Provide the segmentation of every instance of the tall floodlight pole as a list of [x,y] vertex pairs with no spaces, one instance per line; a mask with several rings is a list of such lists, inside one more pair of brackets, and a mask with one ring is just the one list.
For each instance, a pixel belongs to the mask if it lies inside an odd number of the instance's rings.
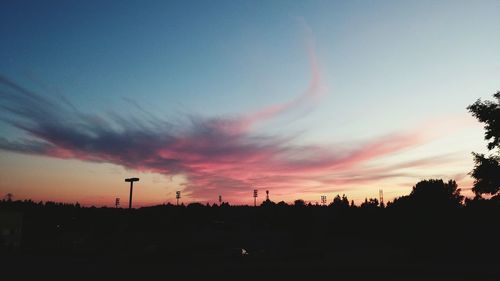
[[129,178],[125,179],[125,182],[130,182],[130,188],[129,205],[129,209],[133,208],[132,207],[132,202],[133,186],[133,182],[139,181],[139,178]]
[[383,191],[381,188],[379,191],[379,198],[380,206],[382,207],[384,206]]
[[256,205],[256,199],[258,195],[258,190],[255,189],[253,192],[254,202],[254,208]]
[[180,191],[176,191],[176,194],[177,206],[179,205],[179,200],[181,197],[181,192]]

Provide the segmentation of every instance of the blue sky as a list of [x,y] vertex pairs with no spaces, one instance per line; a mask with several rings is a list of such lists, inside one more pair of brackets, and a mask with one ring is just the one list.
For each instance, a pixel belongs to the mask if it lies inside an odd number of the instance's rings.
[[[40,95],[58,100],[63,96],[84,112],[100,115],[112,111],[125,115],[142,116],[127,100],[134,101],[147,111],[170,120],[183,120],[187,116],[231,118],[292,100],[307,89],[312,75],[308,53],[311,45],[316,57],[324,93],[315,105],[305,110],[293,110],[256,126],[256,134],[270,136],[295,136],[293,144],[330,146],[358,141],[363,142],[384,135],[421,128],[438,120],[454,120],[453,126],[464,128],[425,144],[420,151],[396,156],[400,159],[448,153],[460,154],[464,163],[472,164],[469,152],[484,148],[481,126],[468,125],[466,107],[478,98],[488,99],[499,88],[500,66],[500,2],[495,1],[169,1],[14,1],[5,4],[0,13],[0,74]],[[27,133],[2,122],[0,130],[10,141]],[[0,165],[8,166],[12,158],[1,151]],[[458,170],[435,174],[454,176]],[[420,173],[422,177],[435,175],[429,171]],[[5,192],[8,187],[4,184],[0,188]]]

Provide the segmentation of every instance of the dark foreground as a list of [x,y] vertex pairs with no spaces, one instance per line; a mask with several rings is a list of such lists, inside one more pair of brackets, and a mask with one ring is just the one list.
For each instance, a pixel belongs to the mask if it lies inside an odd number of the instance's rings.
[[482,206],[435,210],[415,210],[399,208],[337,208],[316,206],[256,207],[207,207],[195,205],[188,207],[161,206],[130,211],[119,209],[78,208],[74,206],[41,206],[25,204],[4,206],[0,212],[22,214],[22,230],[19,246],[1,248],[0,259],[2,280],[53,279],[99,280],[104,279],[171,279],[176,276],[218,279],[295,278],[325,278],[336,280],[500,280],[500,238],[499,207]]

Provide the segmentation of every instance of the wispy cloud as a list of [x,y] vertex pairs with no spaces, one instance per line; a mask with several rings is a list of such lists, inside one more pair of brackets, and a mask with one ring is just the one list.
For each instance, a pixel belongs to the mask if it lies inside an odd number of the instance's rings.
[[[214,197],[214,193],[224,194],[227,199],[236,199],[256,186],[264,186],[280,193],[308,192],[312,190],[341,189],[343,185],[408,175],[397,169],[427,164],[437,159],[425,159],[401,164],[400,168],[390,167],[369,170],[365,167],[366,163],[419,145],[430,140],[419,131],[386,135],[354,145],[342,146],[333,144],[329,146],[301,145],[295,143],[293,138],[285,136],[268,136],[256,133],[248,127],[237,125],[248,121],[248,116],[225,118],[205,118],[191,115],[176,124],[148,114],[140,119],[113,114],[106,117],[81,112],[67,101],[57,100],[37,95],[8,79],[0,76],[2,120],[30,135],[29,139],[9,140],[5,138],[0,138],[0,148],[5,150],[61,158],[70,158],[88,161],[114,163],[131,169],[168,175],[183,174],[186,178],[185,191],[194,199],[202,200]],[[313,73],[312,84],[305,93],[296,100],[304,99],[317,95],[318,80]],[[300,103],[295,101],[282,105],[280,110],[292,110]]]
[[134,100],[126,100],[140,115],[126,116],[114,113],[100,115],[83,112],[64,97],[52,98],[39,95],[4,77],[0,77],[0,119],[28,135],[27,139],[14,139],[0,138],[0,149],[17,152],[66,159],[77,159],[85,161],[113,163],[127,168],[171,176],[182,175],[187,179],[183,189],[194,199],[203,200],[224,193],[224,198],[237,200],[255,187],[262,186],[273,190],[274,194],[344,190],[346,185],[376,181],[389,178],[416,176],[403,169],[425,165],[432,165],[444,158],[426,158],[390,166],[368,167],[370,162],[420,145],[438,136],[431,131],[432,125],[427,124],[407,132],[399,132],[348,145],[334,144],[320,146],[297,144],[293,137],[264,135],[256,132],[254,125],[282,115],[314,106],[326,90],[318,63],[311,32],[303,20],[298,19],[306,33],[311,73],[311,78],[303,93],[290,101],[273,105],[245,114],[229,117],[208,118],[192,114],[175,121],[160,118],[150,113]]
[[306,23],[302,18],[298,18],[299,25],[304,29],[306,41],[306,47],[308,55],[311,74],[309,84],[302,94],[291,100],[286,102],[272,105],[244,115],[233,120],[225,120],[229,130],[240,132],[250,130],[255,124],[268,120],[297,109],[307,109],[316,104],[326,91],[326,85],[323,83],[317,57],[315,50],[315,42],[310,29]]

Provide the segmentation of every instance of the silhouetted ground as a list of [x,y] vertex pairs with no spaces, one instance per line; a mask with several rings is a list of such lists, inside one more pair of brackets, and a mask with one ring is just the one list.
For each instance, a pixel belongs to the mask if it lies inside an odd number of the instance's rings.
[[[11,280],[47,277],[77,279],[127,278],[140,280],[156,277],[166,279],[176,276],[210,278],[252,279],[269,277],[284,278],[324,278],[338,280],[500,280],[499,208],[491,206],[462,207],[437,210],[412,210],[401,208],[338,208],[315,206],[294,207],[206,207],[194,205],[190,207],[162,206],[132,210],[101,208],[81,208],[55,205],[41,206],[35,204],[4,202],[0,208],[0,212],[15,211],[23,215],[21,245],[16,249],[1,248],[2,274]],[[242,255],[242,248],[249,254]]]

